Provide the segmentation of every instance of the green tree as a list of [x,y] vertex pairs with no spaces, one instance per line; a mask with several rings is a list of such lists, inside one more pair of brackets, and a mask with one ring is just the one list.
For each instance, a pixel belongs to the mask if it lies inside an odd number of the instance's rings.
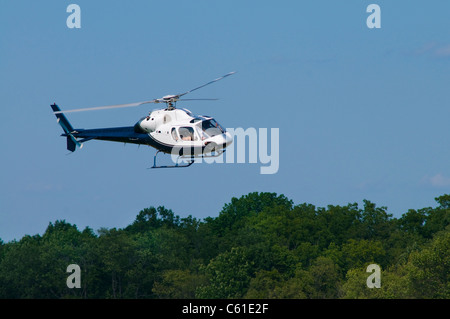
[[395,224],[392,219],[392,214],[386,213],[387,207],[376,207],[376,204],[371,202],[367,200],[364,200],[364,209],[361,214],[361,220],[363,231],[362,235],[364,239],[372,240],[383,239],[388,238]]
[[164,206],[160,206],[157,208],[152,207],[141,210],[136,217],[135,221],[130,225],[125,228],[125,230],[134,233],[141,233],[145,232],[162,227],[171,228],[177,228],[180,224],[180,217],[174,214],[172,210],[168,209],[167,210]]
[[317,218],[317,223],[314,228],[316,231],[319,230],[318,236],[321,236],[316,239],[316,243],[323,249],[327,247],[332,243],[333,243],[339,246],[351,238],[360,238],[362,235],[361,211],[356,203],[355,203],[344,206],[338,206],[328,205],[327,209],[321,208],[318,209]]
[[[54,224],[50,223],[42,237],[38,235],[34,236],[25,236],[18,242],[12,242],[6,247],[4,257],[0,263],[0,296],[11,298],[53,298],[88,297],[88,287],[95,282],[91,271],[88,250],[91,241],[95,237],[90,229],[80,232],[75,226],[63,221],[56,221]],[[82,268],[83,284],[82,289],[69,289],[66,284],[66,280],[69,274],[65,271],[70,264],[77,264]]]
[[42,276],[46,271],[41,262],[40,257],[41,251],[40,247],[41,235],[32,236],[26,235],[18,242],[13,242],[6,245],[4,255],[0,265],[0,296],[3,298],[49,298],[54,297],[46,294],[40,287]]
[[[103,229],[101,231],[95,247],[97,255],[101,262],[99,265],[103,272],[105,277],[109,277],[109,287],[106,287],[105,297],[110,298],[132,298],[136,297],[135,293],[136,289],[133,284],[129,286],[130,283],[139,284],[132,279],[136,278],[136,273],[131,280],[129,275],[137,261],[136,250],[136,243],[124,231],[113,228],[109,230]],[[128,287],[133,287],[132,291],[126,289]]]
[[404,214],[402,216],[398,221],[399,225],[404,232],[407,232],[412,234],[416,234],[420,236],[424,236],[424,228],[425,222],[429,213],[429,209],[425,209],[417,210],[410,209]]
[[244,298],[253,299],[271,299],[279,297],[275,295],[276,288],[282,286],[284,282],[283,276],[279,272],[276,268],[269,271],[265,270],[261,270],[256,273],[254,278],[251,279],[248,290]]
[[[374,297],[374,293],[376,288],[369,289],[367,286],[367,279],[369,275],[366,271],[366,267],[355,268],[348,270],[345,281],[343,284],[342,291],[343,295],[342,298],[347,299],[368,299]],[[381,284],[383,285],[383,280]]]
[[407,266],[409,277],[415,297],[420,298],[450,298],[450,228],[436,235],[432,242],[427,247],[420,251],[415,251],[411,253]]
[[450,209],[450,194],[445,194],[435,198],[435,201],[439,203],[440,207],[440,208],[445,209]]
[[377,264],[384,265],[385,257],[386,253],[381,242],[379,241],[367,240],[363,239],[359,240],[353,239],[349,239],[348,242],[342,245],[342,257],[343,255],[342,265],[345,272],[349,269],[362,267],[364,265],[373,263]]
[[262,270],[256,273],[256,277],[251,279],[250,286],[245,297],[251,299],[305,299],[313,293],[313,285],[314,279],[310,273],[302,268],[300,264],[297,264],[294,271],[293,270],[294,275],[286,278],[275,269],[268,271]]
[[334,263],[332,259],[326,257],[320,256],[313,263],[309,269],[309,273],[312,278],[312,289],[310,289],[309,298],[319,299],[323,299],[338,298],[340,295],[340,274],[339,267]]
[[410,282],[408,276],[408,272],[407,268],[402,264],[392,266],[387,270],[381,272],[381,287],[372,289],[373,298],[384,299],[406,299],[411,298],[411,291]]
[[[181,218],[163,206],[142,209],[131,224],[123,229],[99,229],[97,236],[89,227],[80,232],[75,225],[60,220],[49,224],[43,235],[25,236],[20,240],[7,243],[0,241],[0,298],[253,298],[450,298],[450,194],[434,198],[439,206],[409,210],[399,218],[392,218],[385,208],[366,200],[362,209],[355,203],[342,206],[329,205],[323,209],[307,203],[296,205],[282,194],[253,192],[230,200],[216,217],[199,220],[191,216]],[[68,264],[78,264],[81,269],[81,289],[69,289],[66,285]],[[369,275],[366,271],[367,264],[381,265],[381,288],[369,289],[365,283]]]
[[237,247],[219,255],[216,258],[212,259],[205,269],[205,273],[209,280],[209,284],[198,288],[196,296],[199,298],[242,298],[245,294],[248,288],[251,274],[252,266],[248,259],[248,255],[246,249],[241,247]]
[[347,272],[346,279],[342,288],[342,298],[347,299],[401,299],[410,298],[410,286],[407,269],[403,265],[393,266],[388,270],[381,270],[380,278],[381,278],[381,288],[369,288],[367,285],[367,279],[371,274],[366,271],[368,264],[363,267],[351,269]]
[[427,216],[424,227],[424,236],[431,238],[435,234],[446,229],[447,226],[450,225],[450,205],[449,207],[450,199],[450,195],[443,195],[434,199],[439,203],[439,206],[433,209],[429,209],[427,212]]
[[195,274],[188,270],[167,270],[162,273],[161,279],[155,282],[152,290],[158,298],[162,298],[191,299],[195,298],[195,293],[198,286],[206,284],[206,279],[203,275]]
[[269,207],[283,206],[290,209],[291,209],[294,203],[283,195],[278,195],[275,193],[268,193],[264,192],[260,193],[254,192],[243,196],[238,199],[234,197],[232,198],[231,203],[225,204],[225,205],[217,218],[213,219],[209,218],[206,219],[214,228],[218,234],[222,235],[227,231],[241,227],[245,224],[245,217],[257,214]]

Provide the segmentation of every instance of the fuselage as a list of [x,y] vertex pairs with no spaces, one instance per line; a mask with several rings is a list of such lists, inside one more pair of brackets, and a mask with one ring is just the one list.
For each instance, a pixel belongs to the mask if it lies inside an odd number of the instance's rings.
[[207,116],[196,116],[186,109],[168,108],[153,111],[146,117],[142,118],[134,125],[134,132],[146,134],[156,143],[156,147],[166,153],[173,152],[174,148],[181,151],[180,155],[186,154],[188,148],[191,155],[197,155],[204,154],[211,150],[220,151],[224,149],[233,142],[230,134],[216,122],[214,118]]

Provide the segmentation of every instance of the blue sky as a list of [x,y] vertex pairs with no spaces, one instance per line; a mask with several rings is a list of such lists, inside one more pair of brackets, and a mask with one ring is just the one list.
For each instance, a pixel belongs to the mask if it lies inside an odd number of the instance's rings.
[[[130,224],[142,208],[163,205],[183,217],[190,215],[200,218],[217,216],[224,204],[249,192],[264,191],[284,194],[298,204],[306,202],[320,207],[358,202],[367,199],[387,208],[396,218],[410,209],[435,206],[434,197],[450,192],[450,147],[449,143],[450,91],[450,2],[446,1],[243,1],[16,1],[0,0],[0,94],[1,98],[0,139],[2,145],[0,191],[0,237],[4,242],[44,232],[49,222],[63,219],[82,228],[124,227]],[[87,142],[83,149],[69,155],[50,106],[54,102],[64,109],[136,102],[186,91],[231,71],[239,72],[219,82],[192,93],[189,98],[220,98],[215,102],[193,101],[182,105],[195,113],[212,115],[226,128],[280,128],[280,170],[274,175],[260,175],[260,164],[198,164],[187,169],[149,170],[156,150],[147,147],[95,141]],[[138,108],[67,114],[74,128],[90,128],[132,125],[154,107],[142,106]],[[368,29],[366,8],[373,2],[381,7],[381,29]],[[81,29],[67,29],[67,5],[77,3],[81,9]]]

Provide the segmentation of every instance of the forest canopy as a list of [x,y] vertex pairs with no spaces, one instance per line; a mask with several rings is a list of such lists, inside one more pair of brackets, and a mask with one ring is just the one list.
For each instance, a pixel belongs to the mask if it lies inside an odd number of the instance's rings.
[[[88,227],[80,231],[76,225],[60,220],[50,223],[42,235],[27,235],[20,239],[5,243],[0,240],[0,298],[234,298],[450,298],[450,194],[435,198],[437,205],[416,210],[411,208],[398,219],[387,213],[387,209],[365,199],[362,207],[355,203],[342,206],[317,207],[305,203],[297,205],[283,195],[256,192],[237,198],[232,198],[215,218],[210,217],[200,220],[191,216],[182,218],[163,206],[146,208],[139,212],[133,222],[123,229],[100,229],[95,232]],[[369,289],[366,282],[370,274],[366,270],[369,264],[379,265],[381,272],[381,287]],[[81,271],[81,288],[69,288],[66,281],[69,275],[66,268],[72,264],[78,265]]]

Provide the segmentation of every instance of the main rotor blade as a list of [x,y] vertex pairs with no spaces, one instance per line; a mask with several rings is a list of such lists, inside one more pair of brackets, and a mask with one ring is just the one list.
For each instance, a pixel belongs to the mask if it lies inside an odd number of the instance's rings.
[[206,98],[188,99],[182,98],[184,99],[179,99],[176,101],[198,101],[196,100],[201,101],[215,101],[219,99],[215,98]]
[[155,103],[156,100],[149,100],[151,101],[146,101],[133,103],[125,104],[114,105],[104,106],[95,107],[78,109],[67,110],[63,110],[55,112],[54,113],[54,114],[65,113],[82,112],[87,111],[91,111],[109,109],[117,108],[134,107],[142,105],[142,104]]
[[176,95],[179,97],[204,87],[208,85],[218,81],[222,79],[235,73],[237,72],[233,71],[216,79],[209,82],[205,84],[195,88],[183,93]]
[[[67,110],[63,110],[55,112],[53,114],[79,112],[90,111],[110,109],[117,108],[134,107],[150,103],[168,103],[177,101],[182,96],[189,93],[204,87],[220,80],[237,72],[231,72],[218,78],[200,86],[183,93],[176,95],[172,95],[161,98],[147,101],[125,104],[112,105],[87,108]],[[218,100],[216,99],[181,99],[186,101],[189,100]]]

